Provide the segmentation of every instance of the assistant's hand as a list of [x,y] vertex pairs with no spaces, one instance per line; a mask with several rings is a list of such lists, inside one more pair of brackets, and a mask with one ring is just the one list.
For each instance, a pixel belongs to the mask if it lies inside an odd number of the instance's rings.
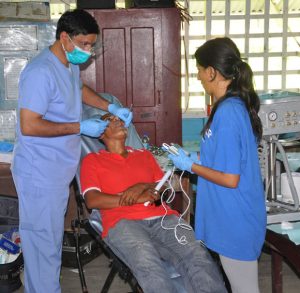
[[194,163],[199,164],[201,165],[201,161],[199,156],[199,152],[195,151],[189,153],[189,157],[193,160]]
[[174,165],[179,169],[192,173],[191,169],[194,162],[192,158],[187,155],[185,151],[181,148],[179,150],[178,148],[179,155],[175,155],[171,154],[168,155],[168,158],[172,160]]
[[130,110],[130,109],[122,107],[116,104],[109,104],[108,107],[108,111],[112,114],[118,117],[125,122],[125,127],[129,127],[129,125],[131,122],[133,117],[133,113]]
[[80,134],[86,135],[87,136],[99,138],[100,136],[105,130],[109,122],[108,121],[104,121],[100,119],[91,118],[80,122]]

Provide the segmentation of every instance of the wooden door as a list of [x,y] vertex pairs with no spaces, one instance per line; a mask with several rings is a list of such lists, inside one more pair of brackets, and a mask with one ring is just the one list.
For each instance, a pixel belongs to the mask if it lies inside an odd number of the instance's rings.
[[[151,144],[159,145],[163,142],[181,142],[181,116],[177,114],[180,109],[180,102],[168,101],[164,93],[164,82],[169,83],[164,79],[164,62],[163,58],[165,46],[169,43],[167,37],[173,38],[173,34],[168,31],[173,31],[168,23],[173,20],[166,20],[166,12],[178,18],[179,14],[176,9],[124,9],[121,10],[96,10],[90,11],[96,19],[100,27],[100,37],[102,48],[94,63],[82,71],[82,78],[93,88],[98,92],[106,92],[115,95],[122,103],[128,107],[132,105],[134,116],[134,125],[141,136],[145,133],[149,135]],[[177,128],[178,134],[169,130],[175,124],[167,120],[169,115],[173,119],[174,113],[168,115],[167,106],[175,109],[176,120],[180,119]],[[171,83],[175,88],[180,88],[180,78],[177,82]],[[175,54],[176,64],[180,63],[180,54]],[[175,36],[179,35],[178,25],[175,25]],[[177,44],[178,48],[172,48],[178,53],[180,45],[180,40]],[[173,74],[168,71],[166,76],[167,80]],[[167,52],[168,58],[172,57],[172,52]],[[176,71],[181,70],[179,65]],[[176,91],[177,98],[180,93]],[[170,136],[170,131],[175,133]],[[168,89],[166,94],[170,93]]]

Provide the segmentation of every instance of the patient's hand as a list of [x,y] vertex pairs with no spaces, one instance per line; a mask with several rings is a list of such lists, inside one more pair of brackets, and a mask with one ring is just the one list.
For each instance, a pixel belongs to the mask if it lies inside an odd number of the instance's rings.
[[153,184],[144,183],[140,183],[130,187],[120,195],[120,199],[119,203],[121,206],[128,205],[132,205],[138,203],[143,203],[147,201],[151,201],[152,202],[157,199],[156,198],[157,196],[154,192],[154,188],[152,188]]
[[132,186],[131,186],[124,191],[123,194],[129,195],[140,194],[147,188],[147,184],[145,183],[139,183],[137,184],[136,184]]
[[144,183],[140,183],[130,187],[121,194],[119,203],[121,206],[126,205],[132,205],[136,203],[138,197],[146,188],[146,187]]
[[160,193],[156,190],[153,188],[148,188],[142,193],[138,199],[138,202],[136,203],[143,203],[148,202],[152,203],[160,198]]

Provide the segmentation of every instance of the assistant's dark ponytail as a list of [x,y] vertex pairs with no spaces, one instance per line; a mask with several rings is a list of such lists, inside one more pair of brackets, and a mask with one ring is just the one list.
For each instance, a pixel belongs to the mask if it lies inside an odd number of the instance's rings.
[[227,90],[226,97],[239,96],[243,100],[248,111],[253,131],[258,141],[262,138],[262,126],[261,121],[258,114],[260,107],[260,101],[258,96],[254,89],[253,82],[253,74],[252,70],[249,65],[241,60],[241,61],[237,62],[237,66],[239,70],[235,77],[233,79]]
[[262,125],[258,113],[260,106],[260,101],[258,96],[254,89],[253,82],[253,73],[249,65],[241,59],[239,50],[231,39],[227,38],[217,38],[208,41],[196,50],[195,56],[197,64],[206,68],[210,66],[219,71],[224,78],[231,81],[228,87],[225,95],[214,104],[208,120],[201,133],[204,137],[206,131],[208,130],[212,122],[215,113],[219,105],[225,100],[230,97],[239,97],[243,100],[248,111],[253,131],[258,141],[262,138]]

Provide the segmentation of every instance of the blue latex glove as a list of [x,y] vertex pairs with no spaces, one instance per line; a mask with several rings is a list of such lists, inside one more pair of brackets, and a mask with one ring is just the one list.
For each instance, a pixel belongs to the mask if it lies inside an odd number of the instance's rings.
[[80,134],[81,134],[92,137],[99,138],[101,135],[105,130],[109,122],[108,121],[104,121],[100,119],[91,118],[80,122]]
[[125,127],[129,127],[130,122],[131,123],[133,116],[132,112],[127,108],[122,107],[116,104],[109,104],[108,109],[109,112],[114,115],[118,117],[125,122]]
[[179,150],[178,148],[179,155],[174,155],[170,154],[169,153],[168,158],[172,160],[174,165],[179,169],[192,173],[191,169],[194,162],[191,157],[187,155],[185,151],[181,148]]
[[14,145],[11,143],[2,141],[1,143],[0,141],[0,152],[4,152],[5,153],[10,152],[14,151],[13,150]]
[[198,157],[198,152],[190,152],[190,157],[193,161],[193,162],[197,164],[201,164],[201,162]]

